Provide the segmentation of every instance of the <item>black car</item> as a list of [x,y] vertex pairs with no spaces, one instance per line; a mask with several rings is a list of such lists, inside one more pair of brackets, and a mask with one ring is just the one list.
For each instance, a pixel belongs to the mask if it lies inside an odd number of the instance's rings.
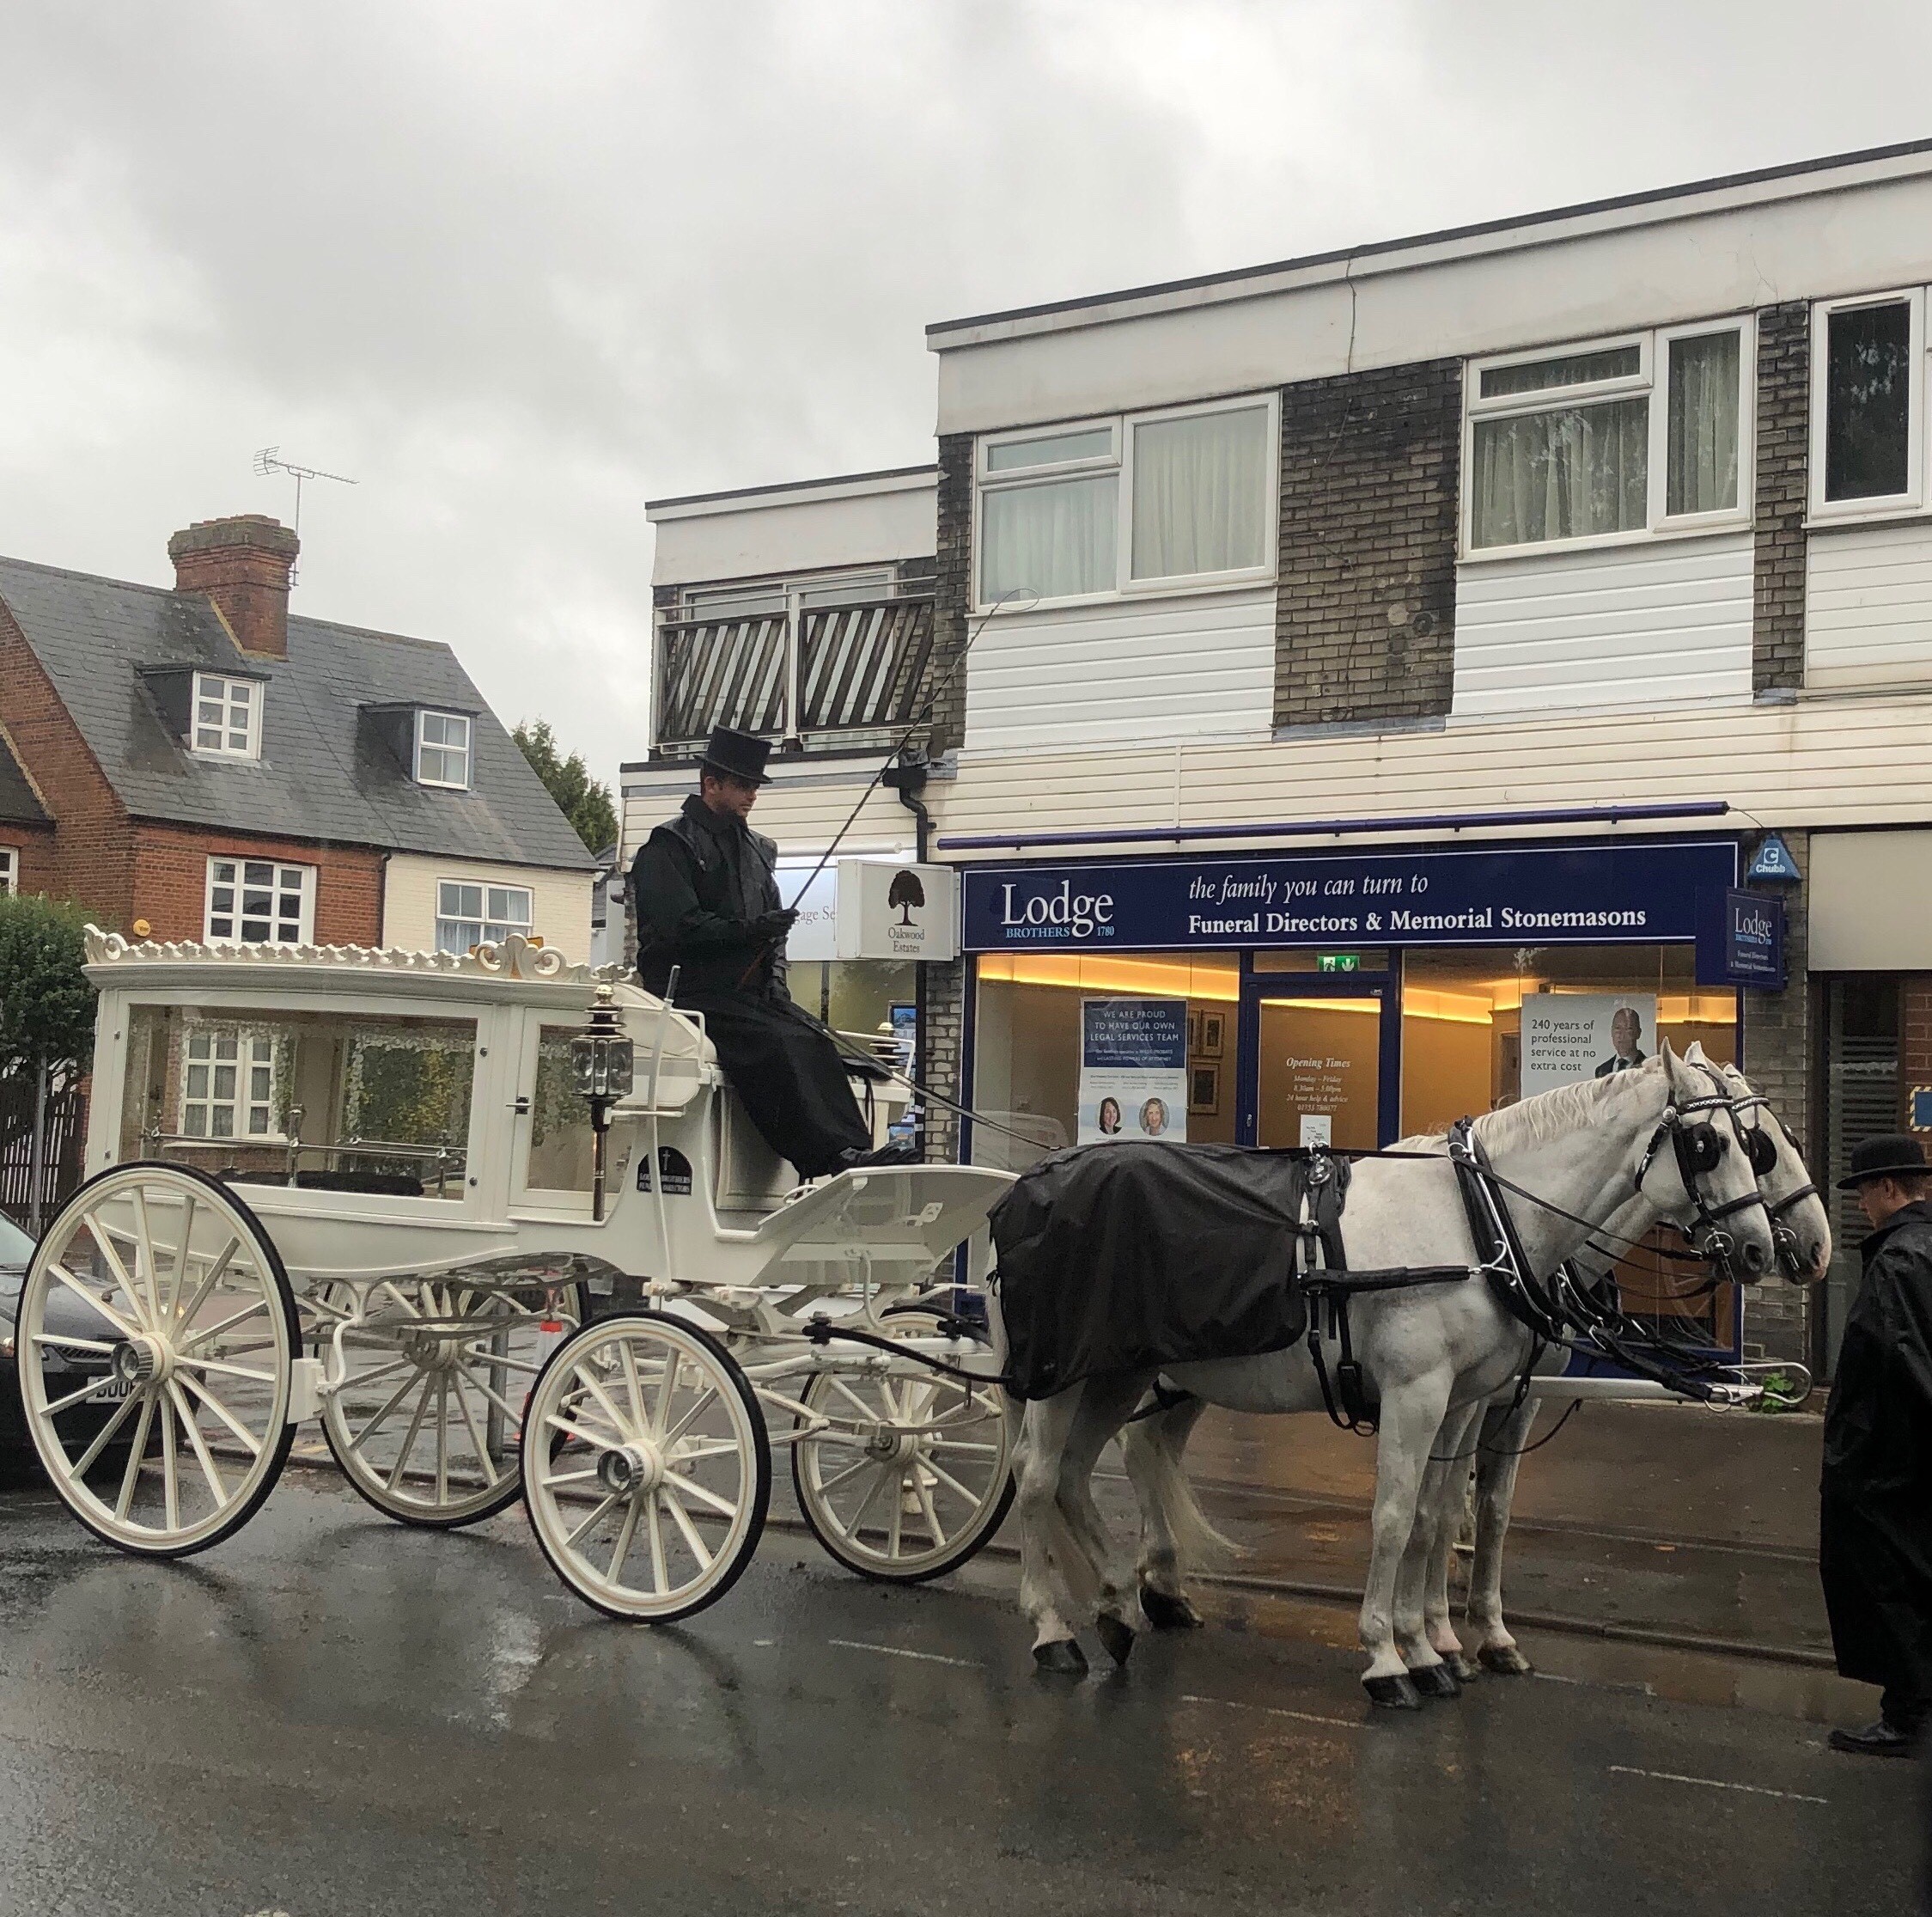
[[[34,1244],[27,1234],[0,1212],[0,1450],[10,1463],[32,1449],[20,1394],[16,1337],[20,1297]],[[52,1395],[55,1377],[64,1377],[60,1396],[81,1387],[91,1371],[103,1375],[99,1401],[88,1400],[62,1415],[64,1432],[70,1419],[83,1423],[108,1418],[128,1389],[108,1377],[110,1360],[106,1354],[79,1349],[57,1352],[49,1361],[48,1384]],[[105,1329],[100,1318],[77,1299],[58,1292],[47,1302],[47,1330],[101,1340]]]

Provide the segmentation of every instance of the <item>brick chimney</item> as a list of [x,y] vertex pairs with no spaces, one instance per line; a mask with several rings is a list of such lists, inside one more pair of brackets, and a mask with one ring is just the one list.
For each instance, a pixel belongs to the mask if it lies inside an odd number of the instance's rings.
[[288,614],[291,570],[300,546],[295,532],[266,516],[250,514],[197,522],[171,536],[167,550],[176,568],[176,591],[204,594],[212,601],[244,653],[278,658],[287,657]]

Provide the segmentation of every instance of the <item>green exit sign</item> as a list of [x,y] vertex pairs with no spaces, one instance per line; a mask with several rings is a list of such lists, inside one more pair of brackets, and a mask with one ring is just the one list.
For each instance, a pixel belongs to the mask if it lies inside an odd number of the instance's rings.
[[1360,968],[1360,955],[1354,953],[1323,953],[1318,955],[1318,970],[1322,973],[1356,973]]

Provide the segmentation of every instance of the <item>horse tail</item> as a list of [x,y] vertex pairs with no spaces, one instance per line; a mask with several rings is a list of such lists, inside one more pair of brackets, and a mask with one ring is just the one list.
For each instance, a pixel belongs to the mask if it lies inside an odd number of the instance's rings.
[[1155,1503],[1182,1560],[1204,1568],[1247,1555],[1246,1548],[1218,1530],[1210,1521],[1197,1498],[1164,1429],[1165,1419],[1158,1417],[1130,1424],[1122,1436],[1123,1449],[1129,1453],[1129,1473],[1143,1493]]

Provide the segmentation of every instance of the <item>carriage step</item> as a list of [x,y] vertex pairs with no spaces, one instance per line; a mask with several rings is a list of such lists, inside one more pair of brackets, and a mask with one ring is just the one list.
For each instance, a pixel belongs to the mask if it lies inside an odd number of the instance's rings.
[[288,1415],[289,1424],[299,1424],[319,1417],[321,1413],[325,1374],[323,1361],[318,1358],[308,1357],[296,1359],[293,1364]]

